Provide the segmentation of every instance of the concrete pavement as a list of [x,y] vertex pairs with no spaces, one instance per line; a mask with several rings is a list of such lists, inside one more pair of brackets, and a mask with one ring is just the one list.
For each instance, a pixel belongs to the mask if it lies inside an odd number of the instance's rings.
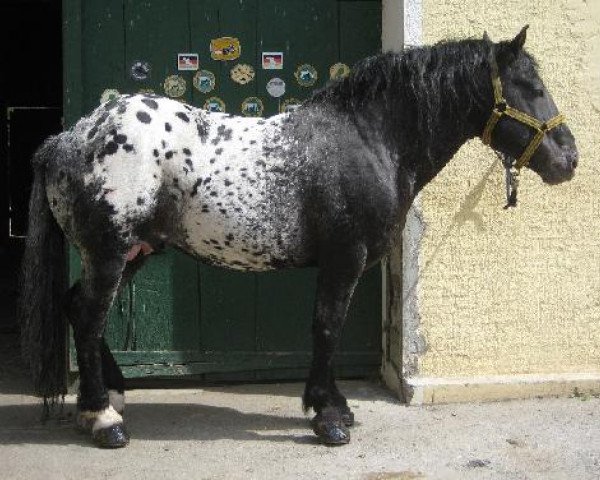
[[115,451],[94,449],[88,436],[79,433],[73,428],[74,397],[67,397],[64,421],[52,420],[43,426],[39,421],[41,410],[39,400],[24,393],[27,384],[18,373],[18,367],[3,362],[0,371],[0,479],[284,479],[288,478],[421,479],[600,479],[600,400],[596,398],[539,399],[498,403],[405,407],[387,391],[373,382],[351,381],[340,383],[356,416],[357,424],[352,430],[352,443],[346,446],[328,447],[318,444],[301,409],[300,397],[303,385],[298,383],[141,390],[128,391],[125,418],[132,440],[127,448]]

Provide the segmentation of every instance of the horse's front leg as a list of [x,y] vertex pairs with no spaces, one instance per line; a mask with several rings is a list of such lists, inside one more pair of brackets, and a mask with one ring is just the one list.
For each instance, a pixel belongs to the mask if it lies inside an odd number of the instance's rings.
[[125,263],[125,255],[115,255],[110,258],[88,255],[82,255],[83,260],[81,281],[73,287],[68,308],[68,316],[73,328],[80,378],[80,391],[78,399],[78,425],[85,429],[91,430],[93,439],[99,447],[114,448],[125,446],[129,441],[123,426],[122,416],[110,405],[103,369],[103,335],[107,314],[116,293]]
[[313,430],[325,444],[342,444],[350,442],[350,435],[347,426],[353,422],[353,415],[347,405],[346,400],[336,387],[333,369],[333,358],[340,339],[349,304],[356,285],[365,265],[366,257],[366,248],[362,245],[342,246],[337,245],[323,252],[320,261],[315,309],[313,323],[313,361],[303,397],[304,409],[313,408],[317,415],[312,421]]

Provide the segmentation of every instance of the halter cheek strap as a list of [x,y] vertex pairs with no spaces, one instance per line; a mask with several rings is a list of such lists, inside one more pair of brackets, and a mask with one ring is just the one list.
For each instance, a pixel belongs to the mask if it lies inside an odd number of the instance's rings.
[[494,107],[485,127],[482,137],[483,143],[491,146],[493,131],[498,122],[503,116],[507,116],[533,129],[536,133],[514,165],[517,174],[520,169],[528,164],[534,154],[548,132],[565,122],[565,115],[559,114],[547,121],[543,122],[519,110],[509,106],[503,96],[501,83],[496,62],[494,61],[491,66],[492,70],[492,80],[494,96]]

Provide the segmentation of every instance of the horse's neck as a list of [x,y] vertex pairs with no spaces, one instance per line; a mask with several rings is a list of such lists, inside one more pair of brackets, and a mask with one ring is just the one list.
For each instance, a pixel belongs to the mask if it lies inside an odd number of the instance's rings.
[[[413,151],[414,158],[412,162],[416,181],[415,186],[417,193],[437,175],[450,161],[462,146],[462,145],[475,136],[460,122],[449,120],[447,121],[440,121],[438,125],[431,127],[434,132],[432,136],[433,142],[428,145],[421,145],[417,151]],[[425,152],[428,147],[429,149],[428,153]]]
[[[401,110],[409,115],[401,115],[390,124],[401,124],[401,132],[398,137],[398,150],[403,163],[402,167],[411,169],[415,179],[415,195],[441,171],[454,156],[464,143],[481,134],[488,114],[487,107],[478,106],[473,99],[474,93],[462,88],[445,88],[441,87],[432,95],[438,95],[433,102],[441,102],[441,108],[431,120],[428,126],[419,125],[418,105],[406,105]],[[481,82],[487,81],[487,75],[481,75]],[[487,85],[481,85],[482,91],[487,91]],[[489,87],[491,98],[491,81]]]

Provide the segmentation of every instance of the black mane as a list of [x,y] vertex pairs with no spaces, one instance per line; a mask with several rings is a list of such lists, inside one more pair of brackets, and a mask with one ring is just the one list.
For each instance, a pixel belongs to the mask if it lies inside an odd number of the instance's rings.
[[[441,88],[455,98],[459,97],[459,89],[468,90],[472,93],[480,93],[484,95],[489,92],[479,92],[481,84],[478,79],[473,79],[473,73],[477,66],[489,67],[489,60],[493,44],[486,40],[469,40],[441,42],[432,46],[408,47],[401,53],[388,52],[368,57],[355,64],[349,76],[340,81],[334,82],[315,92],[307,102],[321,102],[325,100],[347,108],[360,107],[364,102],[377,97],[392,87],[396,87],[396,93],[407,100],[412,100],[421,105],[428,105],[424,98],[431,99],[439,98]],[[435,110],[435,104],[430,104],[431,109]]]
[[[458,147],[445,141],[454,138],[468,139],[480,135],[493,105],[490,59],[494,56],[502,58],[512,54],[507,42],[494,43],[486,39],[468,39],[459,41],[444,41],[431,46],[409,47],[400,53],[388,52],[365,58],[354,65],[349,76],[340,81],[331,83],[322,89],[317,91],[307,100],[306,105],[328,104],[352,116],[369,114],[368,110],[384,112],[393,136],[400,147],[399,157],[414,158],[415,149],[428,163],[437,172],[440,161],[447,161]],[[517,58],[513,57],[505,63],[515,65],[517,69],[534,75],[537,68],[536,60],[522,49]]]
[[[460,41],[445,41],[431,46],[411,47],[400,53],[388,52],[365,58],[353,66],[351,74],[343,80],[333,83],[314,93],[306,104],[329,104],[352,115],[361,111],[373,100],[380,100],[394,126],[407,126],[408,120],[412,123],[409,127],[413,145],[421,150],[426,158],[433,164],[435,154],[432,150],[434,136],[439,135],[441,121],[464,126],[469,125],[468,119],[481,112],[490,112],[492,104],[492,88],[490,78],[490,60],[494,46],[492,41],[469,39]],[[482,132],[465,132],[470,138]]]

